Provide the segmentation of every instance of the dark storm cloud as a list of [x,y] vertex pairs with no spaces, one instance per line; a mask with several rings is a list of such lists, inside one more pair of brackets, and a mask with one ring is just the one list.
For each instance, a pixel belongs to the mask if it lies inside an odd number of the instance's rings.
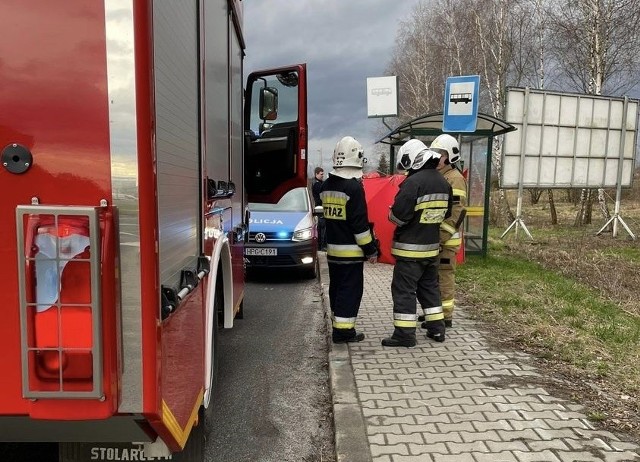
[[385,75],[384,70],[390,60],[399,21],[407,17],[418,0],[305,0],[244,0],[246,53],[245,72],[271,67],[306,62],[308,73],[309,152],[312,157],[315,150],[332,151],[336,141],[345,134],[355,136],[365,145],[373,143],[380,126],[379,120],[367,119],[366,78]]

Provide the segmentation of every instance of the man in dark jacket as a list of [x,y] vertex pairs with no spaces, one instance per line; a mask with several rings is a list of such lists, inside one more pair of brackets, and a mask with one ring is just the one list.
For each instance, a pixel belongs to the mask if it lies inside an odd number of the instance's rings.
[[396,260],[391,285],[393,305],[394,333],[382,341],[382,346],[393,346],[412,347],[416,345],[416,329],[418,316],[416,312],[416,296],[426,317],[427,336],[438,342],[445,341],[445,324],[438,283],[438,257],[440,249],[440,225],[446,217],[450,216],[452,207],[452,188],[436,169],[441,155],[428,149],[421,141],[413,139],[403,145],[399,152],[399,160],[398,168],[408,171],[408,176],[401,184],[389,214],[389,220],[396,224],[391,251]]
[[[314,202],[314,206],[321,206],[322,202],[320,195],[321,189],[324,182],[324,171],[322,167],[316,167],[314,171],[314,178],[312,186],[312,194]],[[321,251],[326,251],[326,225],[324,217],[320,216],[318,219],[318,246]]]
[[364,279],[363,272],[365,259],[374,264],[377,260],[377,251],[369,225],[366,200],[361,180],[364,159],[362,145],[350,136],[342,138],[337,144],[333,156],[333,170],[322,184],[320,197],[326,222],[327,258],[330,279],[329,290],[329,298],[332,315],[332,339],[334,343],[358,342],[364,340],[364,334],[356,331],[355,326],[363,291]]

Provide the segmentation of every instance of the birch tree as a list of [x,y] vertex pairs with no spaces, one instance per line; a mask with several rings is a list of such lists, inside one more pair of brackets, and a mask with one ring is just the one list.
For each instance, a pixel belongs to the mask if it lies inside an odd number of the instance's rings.
[[[559,3],[551,12],[553,24],[558,34],[553,50],[558,62],[562,64],[562,74],[573,89],[584,93],[598,95],[618,95],[629,90],[638,84],[638,71],[640,67],[640,0],[566,0]],[[575,224],[580,225],[591,223],[592,192],[584,189],[581,194],[580,208],[576,217]],[[608,220],[610,216],[603,189],[598,189],[598,200],[603,217]]]
[[[481,66],[482,80],[486,88],[486,94],[489,100],[492,113],[496,118],[504,119],[504,104],[508,75],[512,64],[513,52],[517,47],[515,43],[514,25],[519,23],[513,13],[517,11],[518,2],[514,0],[477,0],[473,13],[474,17],[474,26],[479,47],[479,55]],[[510,208],[504,189],[498,189],[497,196],[494,200],[494,208],[499,211],[499,218],[504,217],[511,223],[515,218]],[[502,170],[501,160],[502,138],[495,138],[493,143],[492,162],[496,175],[500,178]]]
[[409,19],[400,24],[393,55],[387,69],[388,75],[397,75],[399,83],[399,118],[401,123],[425,114],[442,110],[445,83],[448,76],[477,72],[477,67],[469,61],[474,53],[464,53],[463,50],[472,50],[467,36],[471,33],[470,28],[470,1],[435,0],[419,2],[411,12]]

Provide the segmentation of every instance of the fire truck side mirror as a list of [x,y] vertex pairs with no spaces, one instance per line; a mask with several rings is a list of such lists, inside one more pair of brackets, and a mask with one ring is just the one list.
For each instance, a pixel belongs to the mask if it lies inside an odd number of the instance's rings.
[[278,103],[278,89],[271,87],[264,87],[260,89],[259,100],[259,104],[260,116],[262,120],[267,121],[267,120],[271,121],[277,119]]

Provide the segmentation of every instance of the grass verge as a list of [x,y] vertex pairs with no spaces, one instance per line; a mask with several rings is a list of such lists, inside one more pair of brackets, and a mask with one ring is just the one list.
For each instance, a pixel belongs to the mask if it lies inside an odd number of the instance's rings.
[[465,264],[458,268],[457,281],[462,303],[473,307],[474,314],[499,328],[492,331],[503,337],[501,341],[508,341],[529,351],[542,358],[557,360],[576,368],[593,378],[606,379],[620,395],[637,395],[640,388],[640,317],[626,310],[621,309],[606,293],[584,282],[576,280],[512,252],[507,246],[500,244],[491,248],[487,257],[469,256]]

